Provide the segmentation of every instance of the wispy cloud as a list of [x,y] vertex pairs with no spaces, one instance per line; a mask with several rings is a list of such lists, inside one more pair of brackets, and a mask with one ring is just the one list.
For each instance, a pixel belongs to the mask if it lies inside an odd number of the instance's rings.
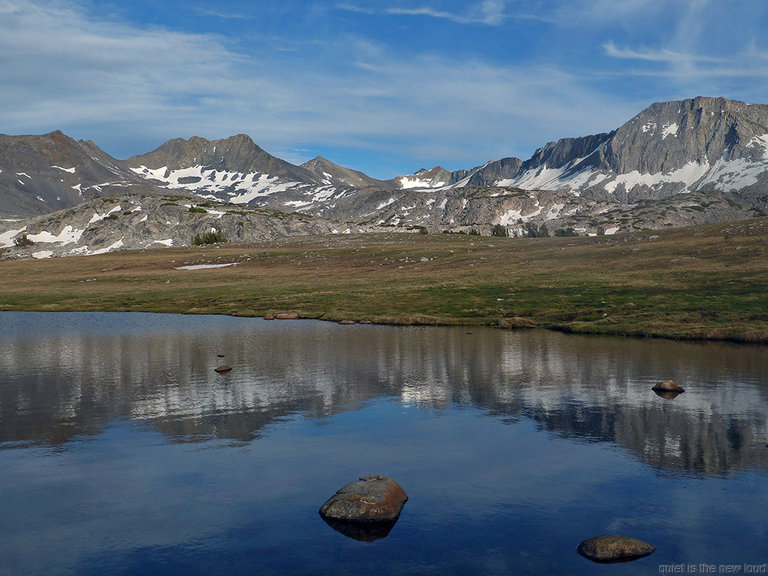
[[211,8],[196,7],[192,9],[196,12],[204,16],[208,16],[226,20],[252,20],[254,17],[240,13],[232,12],[224,10]]
[[725,59],[698,54],[689,54],[666,49],[658,49],[654,50],[647,48],[638,49],[622,48],[618,48],[613,41],[608,41],[602,45],[606,54],[615,58],[646,61],[651,62],[662,62],[672,64],[677,64],[684,61],[691,62],[718,63],[722,63],[726,61]]
[[485,0],[481,2],[472,4],[463,12],[454,12],[437,9],[427,6],[409,8],[395,7],[378,7],[374,8],[348,3],[335,5],[336,9],[373,15],[396,16],[420,16],[446,20],[456,23],[470,25],[476,25],[499,26],[512,19],[530,19],[543,20],[544,18],[531,13],[525,13],[520,11],[513,13],[507,12],[507,2],[503,0]]

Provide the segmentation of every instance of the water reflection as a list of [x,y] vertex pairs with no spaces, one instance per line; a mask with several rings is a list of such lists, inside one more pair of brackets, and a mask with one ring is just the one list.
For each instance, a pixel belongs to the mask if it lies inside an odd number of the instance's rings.
[[[176,442],[193,442],[215,438],[247,443],[267,432],[270,424],[297,413],[315,419],[355,409],[377,397],[399,398],[403,405],[434,410],[460,406],[478,407],[491,417],[514,422],[526,417],[554,435],[586,441],[609,441],[629,451],[646,464],[665,471],[722,474],[748,467],[766,468],[768,433],[768,351],[762,347],[567,336],[544,332],[511,332],[441,328],[396,328],[365,326],[340,326],[317,322],[268,322],[256,319],[109,314],[0,314],[0,447],[10,448],[31,443],[63,447],[75,437],[97,434],[113,420],[144,420]],[[672,378],[689,390],[673,401],[650,391],[654,383]],[[228,374],[217,374],[214,369],[224,363],[234,368]]]
[[332,528],[343,535],[352,539],[363,542],[373,542],[387,537],[396,524],[398,520],[375,522],[367,522],[363,523],[357,522],[345,522],[324,517],[323,520]]

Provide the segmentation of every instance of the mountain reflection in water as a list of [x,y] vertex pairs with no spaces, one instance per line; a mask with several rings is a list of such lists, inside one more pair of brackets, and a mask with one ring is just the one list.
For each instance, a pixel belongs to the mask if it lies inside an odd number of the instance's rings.
[[[763,347],[573,336],[541,331],[508,332],[488,329],[343,326],[313,321],[269,322],[259,319],[91,313],[37,314],[0,312],[0,449],[37,444],[63,448],[76,437],[98,434],[110,421],[143,420],[175,442],[198,442],[215,438],[241,442],[255,441],[269,425],[296,414],[309,418],[321,418],[356,409],[379,397],[398,399],[403,405],[438,410],[467,405],[503,421],[531,420],[554,435],[591,442],[610,442],[628,451],[644,463],[665,472],[724,475],[741,468],[765,468],[768,458],[768,351]],[[672,401],[650,391],[654,382],[674,379],[688,391]],[[213,371],[222,362],[219,353],[233,370],[224,376]]]

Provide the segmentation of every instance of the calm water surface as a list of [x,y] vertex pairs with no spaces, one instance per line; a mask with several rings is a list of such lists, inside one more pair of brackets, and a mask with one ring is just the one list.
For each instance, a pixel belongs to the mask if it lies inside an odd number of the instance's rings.
[[[224,317],[88,313],[4,313],[0,313],[0,575],[256,574],[658,574],[668,565],[718,565],[760,566],[768,562],[768,348],[568,336],[552,333],[466,329],[345,326],[309,321],[275,322]],[[397,480],[411,497],[389,535],[373,542],[356,541],[332,529],[317,514],[318,507],[341,486],[366,474],[386,474]],[[628,564],[596,565],[574,551],[581,540],[606,532],[638,537],[658,547],[656,554]],[[689,390],[672,401],[655,395],[649,387],[670,377]],[[222,377],[212,370],[224,362],[234,369]]]

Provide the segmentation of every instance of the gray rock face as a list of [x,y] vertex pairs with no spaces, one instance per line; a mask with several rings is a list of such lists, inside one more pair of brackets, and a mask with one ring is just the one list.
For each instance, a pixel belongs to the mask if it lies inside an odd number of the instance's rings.
[[607,563],[624,562],[638,559],[652,554],[656,549],[651,545],[637,539],[626,537],[609,535],[595,537],[584,541],[577,548],[578,553],[591,560],[600,563]]
[[339,182],[354,188],[372,188],[389,190],[397,188],[397,183],[393,180],[382,181],[372,178],[359,171],[349,169],[334,163],[320,156],[315,158],[301,165],[301,167],[313,173],[320,179],[330,184],[334,182]]
[[530,189],[552,189],[565,190],[595,199],[635,202],[665,198],[676,194],[703,191],[758,193],[768,184],[768,106],[715,98],[698,97],[688,100],[653,104],[613,132],[580,138],[570,138],[547,144],[522,165],[519,172],[504,184]]
[[484,166],[473,170],[471,175],[466,184],[470,186],[495,186],[498,182],[513,178],[519,173],[523,163],[520,159],[513,157],[509,157],[494,162],[490,162]]
[[323,518],[343,522],[391,522],[397,520],[408,497],[400,485],[390,478],[378,475],[360,477],[358,481],[353,482],[344,486],[322,505],[319,512]]

